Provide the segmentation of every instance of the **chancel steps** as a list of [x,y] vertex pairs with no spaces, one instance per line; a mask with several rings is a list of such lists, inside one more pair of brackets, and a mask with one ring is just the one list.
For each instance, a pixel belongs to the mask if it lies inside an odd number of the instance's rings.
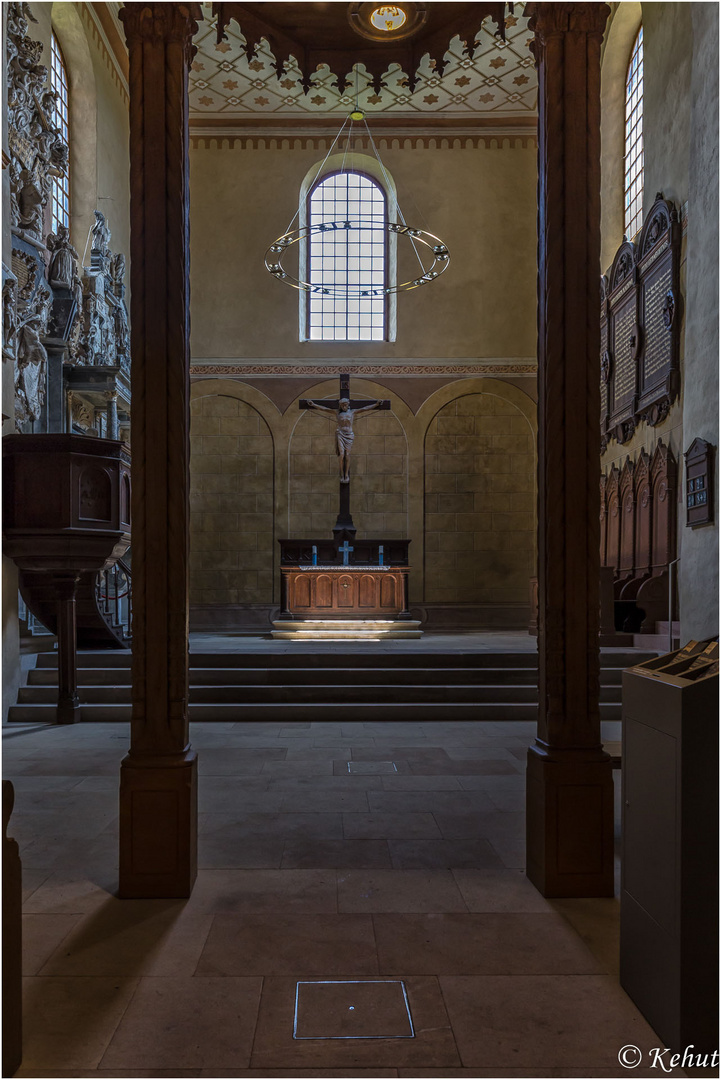
[[[298,653],[190,653],[190,720],[195,721],[279,721],[337,719],[341,713],[345,720],[393,719],[536,720],[537,710],[537,658],[534,653],[446,652],[416,654],[404,653],[308,652]],[[129,652],[79,652],[78,688],[81,721],[128,721],[131,713],[131,673]],[[54,722],[57,693],[57,655],[43,652],[28,673],[27,685],[20,689],[17,704],[9,709],[9,722]],[[602,653],[601,690],[601,719],[621,720],[621,673],[624,668],[648,658],[652,654],[607,650]]]

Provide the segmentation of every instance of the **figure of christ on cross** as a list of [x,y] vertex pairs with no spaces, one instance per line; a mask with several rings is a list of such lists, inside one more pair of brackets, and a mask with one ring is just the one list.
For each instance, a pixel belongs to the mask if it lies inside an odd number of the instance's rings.
[[335,435],[336,439],[336,453],[338,457],[341,484],[348,484],[350,480],[350,457],[354,438],[353,421],[355,416],[377,409],[390,410],[390,400],[350,400],[349,374],[340,374],[340,398],[327,400],[301,399],[298,405],[302,408],[309,408],[324,413],[335,414],[337,423]]

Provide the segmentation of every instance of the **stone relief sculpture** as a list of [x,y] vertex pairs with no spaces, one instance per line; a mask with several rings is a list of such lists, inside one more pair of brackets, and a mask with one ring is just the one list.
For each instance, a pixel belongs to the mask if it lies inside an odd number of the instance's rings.
[[43,216],[50,194],[53,177],[66,174],[69,151],[54,122],[57,95],[47,87],[47,68],[40,63],[42,43],[31,39],[28,33],[30,21],[35,21],[28,4],[13,2],[7,6],[7,34],[8,130],[11,225],[18,235],[40,244],[43,240]]
[[14,361],[16,356],[17,342],[17,277],[2,263],[2,361]]
[[41,284],[18,327],[15,387],[15,413],[17,422],[36,421],[40,416],[41,408],[45,400],[47,359],[47,352],[43,344],[42,339],[46,332],[52,301],[52,293],[45,285]]
[[70,241],[68,228],[60,223],[57,234],[49,233],[46,239],[46,246],[52,254],[47,273],[48,282],[54,288],[62,288],[75,291],[79,285],[78,271],[77,270],[79,258],[76,250]]

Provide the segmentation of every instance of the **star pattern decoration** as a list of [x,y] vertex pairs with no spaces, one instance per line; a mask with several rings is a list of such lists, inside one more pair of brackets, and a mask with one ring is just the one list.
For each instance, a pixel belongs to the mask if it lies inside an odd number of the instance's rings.
[[443,76],[439,76],[426,56],[420,65],[415,92],[408,91],[408,74],[392,64],[384,78],[382,91],[376,94],[363,65],[355,69],[352,78],[355,91],[341,94],[326,64],[312,74],[309,94],[303,92],[301,72],[292,57],[278,79],[274,66],[275,60],[265,39],[260,43],[256,55],[249,62],[244,51],[244,41],[234,21],[227,28],[227,40],[216,43],[215,19],[203,21],[195,38],[198,52],[191,66],[189,91],[191,118],[204,116],[230,119],[256,112],[296,115],[325,113],[338,114],[339,122],[356,100],[371,120],[373,115],[394,114],[405,116],[439,114],[456,118],[486,113],[533,118],[537,102],[537,79],[533,58],[528,49],[528,18],[508,15],[505,21],[507,41],[495,38],[495,25],[489,18],[478,33],[474,60],[464,54],[462,41],[456,37],[450,43]]

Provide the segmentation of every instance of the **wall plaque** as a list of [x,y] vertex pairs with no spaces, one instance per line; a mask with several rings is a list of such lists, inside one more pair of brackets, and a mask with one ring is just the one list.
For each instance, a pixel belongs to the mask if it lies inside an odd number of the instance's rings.
[[714,447],[703,439],[696,438],[684,455],[686,464],[686,527],[710,524],[713,522],[713,478],[712,471]]
[[678,213],[670,202],[664,200],[659,192],[641,231],[638,254],[638,274],[640,309],[643,334],[643,349],[640,360],[637,420],[644,419],[653,427],[665,419],[679,391],[679,273],[681,230]]
[[629,441],[641,419],[654,427],[665,419],[679,391],[679,348],[680,306],[679,275],[681,227],[677,210],[659,192],[638,236],[638,243],[625,239],[617,252],[607,278],[601,278],[601,424],[602,450],[611,438],[623,443]]
[[608,303],[608,347],[610,370],[610,410],[606,434],[625,444],[632,436],[634,431],[637,400],[637,361],[641,346],[638,318],[638,291],[636,271],[636,248],[632,242],[626,240],[619,249],[612,265],[609,277],[610,285]]

